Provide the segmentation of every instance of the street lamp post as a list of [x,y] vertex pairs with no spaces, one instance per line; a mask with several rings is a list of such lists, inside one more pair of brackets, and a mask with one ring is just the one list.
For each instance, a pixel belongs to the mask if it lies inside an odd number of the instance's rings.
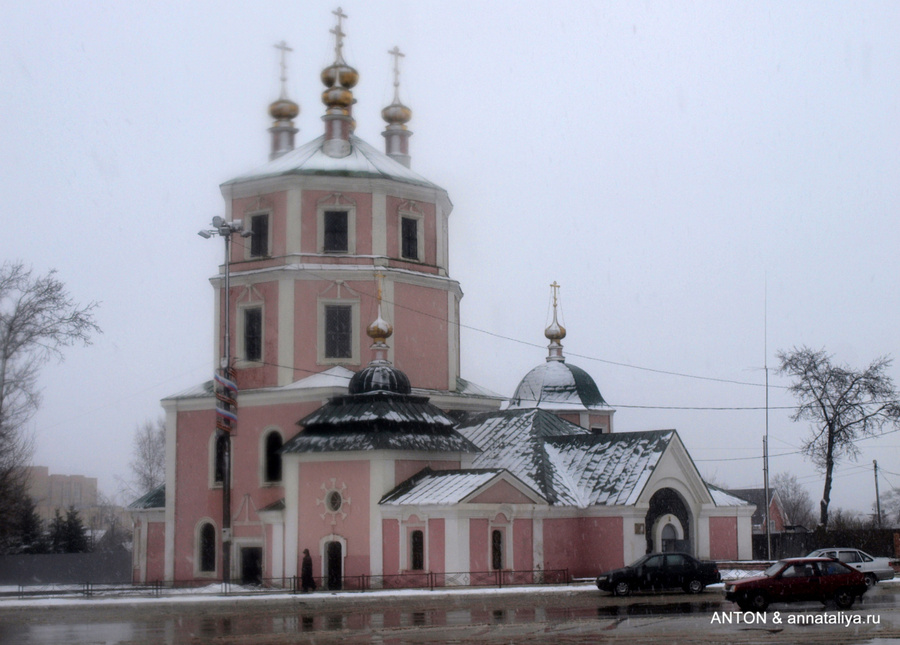
[[233,397],[236,392],[232,367],[230,323],[230,246],[232,234],[237,233],[244,237],[248,237],[253,233],[243,230],[241,219],[230,222],[219,216],[212,218],[212,228],[199,231],[198,234],[207,240],[217,234],[225,240],[223,353],[219,373],[215,376],[217,397],[216,415],[217,441],[223,440],[222,463],[222,577],[223,583],[227,584],[231,579],[231,434],[236,424],[236,403]]

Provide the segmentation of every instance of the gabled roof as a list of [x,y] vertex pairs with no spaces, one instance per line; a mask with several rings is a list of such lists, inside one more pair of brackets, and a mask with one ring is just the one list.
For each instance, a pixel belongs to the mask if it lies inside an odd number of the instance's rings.
[[134,510],[141,510],[160,509],[165,507],[165,485],[163,484],[153,489],[130,504],[127,508]]
[[708,483],[706,485],[717,507],[718,506],[748,506],[752,504],[744,498],[734,495],[734,491],[728,491]]
[[[499,478],[514,478],[505,469],[468,469],[435,471],[430,468],[426,468],[421,471],[386,494],[379,503],[385,505],[446,505],[463,503],[469,497]],[[540,499],[534,492],[530,490],[530,496]]]
[[[751,520],[754,525],[765,525],[765,515],[767,506],[766,501],[765,488],[746,488],[744,489],[728,489],[727,492],[756,506],[756,510],[753,515]],[[769,504],[775,502],[780,507],[780,499],[778,498],[776,489],[770,487],[769,494]]]
[[350,136],[351,152],[346,157],[338,158],[329,156],[322,150],[326,135],[323,135],[247,173],[225,182],[223,186],[242,183],[251,180],[291,175],[336,176],[392,180],[439,190],[444,190],[375,148],[356,136]]
[[468,415],[461,420],[457,430],[482,450],[473,460],[473,467],[487,469],[504,468],[553,504],[584,508],[593,505],[615,505],[634,504],[676,433],[672,430],[627,433],[595,434],[543,410],[531,408]]

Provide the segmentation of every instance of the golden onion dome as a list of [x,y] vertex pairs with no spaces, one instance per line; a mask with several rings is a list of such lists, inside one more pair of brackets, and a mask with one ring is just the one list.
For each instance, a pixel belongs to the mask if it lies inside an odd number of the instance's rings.
[[382,118],[390,125],[403,125],[410,121],[412,114],[411,109],[401,103],[395,101],[395,102],[386,107],[382,111]]
[[356,85],[359,79],[359,73],[352,67],[343,63],[335,63],[330,66],[323,69],[320,76],[323,83],[326,87],[331,88],[336,85],[336,80],[339,76],[339,84],[345,88],[350,89]]
[[371,323],[367,328],[366,333],[373,341],[382,343],[393,334],[393,327],[379,315],[376,320]]
[[330,108],[336,107],[345,109],[350,107],[354,102],[353,96],[351,91],[343,87],[334,86],[322,92],[322,100],[325,105]]
[[269,113],[275,120],[290,120],[296,118],[300,111],[300,108],[298,104],[286,98],[280,98],[269,105]]
[[555,314],[554,319],[551,325],[546,328],[544,334],[547,339],[553,341],[558,342],[565,338],[566,334],[566,329],[557,322]]

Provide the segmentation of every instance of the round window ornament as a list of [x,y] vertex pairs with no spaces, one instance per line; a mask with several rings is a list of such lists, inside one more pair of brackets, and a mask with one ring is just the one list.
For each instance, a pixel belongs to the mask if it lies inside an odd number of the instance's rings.
[[347,488],[345,482],[338,485],[335,478],[331,478],[330,483],[321,485],[322,495],[316,502],[317,506],[320,505],[325,509],[320,518],[325,519],[330,516],[331,524],[335,525],[338,515],[342,519],[346,519],[348,507],[351,502],[349,495],[347,495]]
[[336,490],[332,490],[329,494],[327,498],[327,507],[329,511],[334,512],[338,512],[341,508],[343,501],[342,496],[340,492]]

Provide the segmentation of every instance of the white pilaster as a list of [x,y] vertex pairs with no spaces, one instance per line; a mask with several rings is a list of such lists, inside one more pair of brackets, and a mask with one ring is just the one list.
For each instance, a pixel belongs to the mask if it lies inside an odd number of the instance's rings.
[[383,525],[381,511],[378,502],[384,494],[393,488],[394,474],[394,460],[385,458],[374,458],[370,462],[369,512],[370,518],[369,543],[370,567],[369,575],[383,575]]
[[450,391],[456,391],[457,387],[457,379],[460,374],[459,355],[460,351],[459,344],[459,317],[458,302],[456,296],[452,291],[447,291],[447,302],[448,322],[447,326],[448,378],[448,385],[447,389]]
[[[177,469],[177,412],[174,404],[166,408],[166,419],[165,423],[166,433],[165,450],[166,454],[165,489],[165,526],[164,537],[165,545],[164,568],[164,576],[167,581],[175,581],[175,502],[177,487],[176,473]],[[145,550],[147,543],[146,537],[143,543]]]
[[299,524],[298,512],[299,506],[299,470],[302,466],[297,458],[285,455],[283,466],[284,488],[285,496],[284,535],[284,570],[286,576],[292,576],[299,575],[298,560],[298,546]]
[[375,192],[372,196],[372,254],[376,256],[387,256],[387,229],[386,194]]
[[302,190],[298,188],[292,188],[287,191],[287,196],[285,232],[286,238],[285,242],[287,255],[298,254],[301,252],[301,206]]
[[533,569],[537,570],[541,570],[545,569],[544,560],[543,518],[536,517],[532,519],[533,535],[532,539],[533,555]]
[[293,368],[294,362],[294,347],[295,283],[293,279],[283,279],[278,281],[277,343],[278,384],[282,386],[292,383],[294,379]]

